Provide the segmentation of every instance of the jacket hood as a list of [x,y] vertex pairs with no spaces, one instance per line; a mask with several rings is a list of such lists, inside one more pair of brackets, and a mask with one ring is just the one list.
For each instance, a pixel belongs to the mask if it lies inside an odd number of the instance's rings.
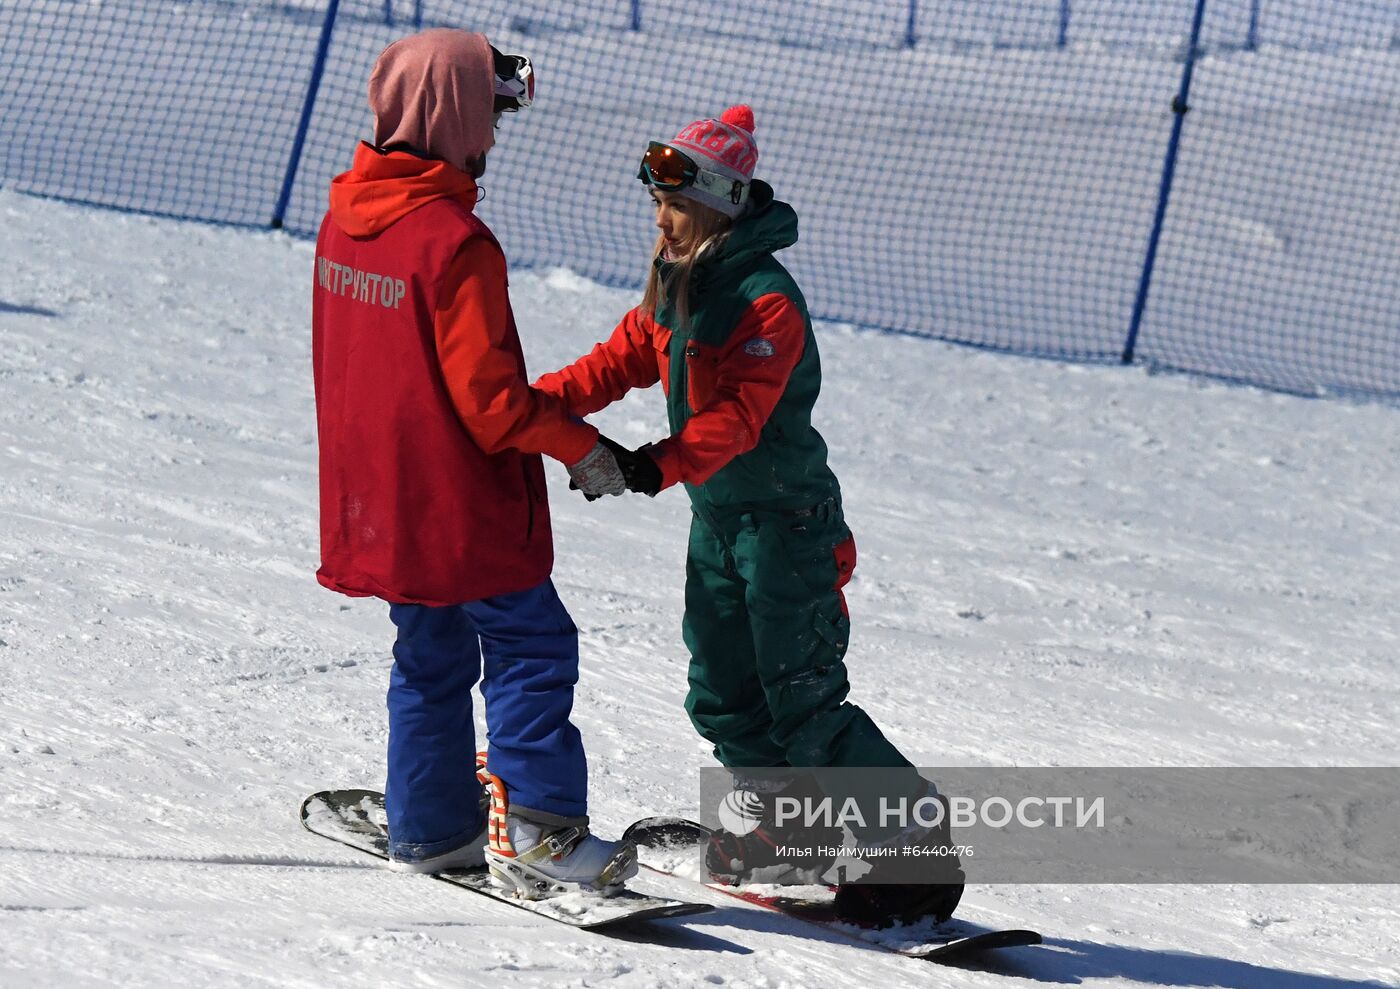
[[464,169],[493,145],[494,65],[492,48],[483,34],[437,27],[395,41],[382,51],[371,73],[368,88],[369,104],[375,118],[375,146],[382,147],[404,145]]
[[334,221],[350,236],[361,237],[377,234],[415,209],[439,199],[453,199],[470,211],[477,201],[477,186],[471,175],[445,162],[426,158],[404,151],[385,152],[362,142],[357,149],[352,168],[332,180],[329,199],[330,212]]
[[751,210],[736,221],[718,251],[711,257],[700,261],[699,266],[720,269],[737,267],[791,246],[798,241],[798,216],[790,204],[775,199],[772,187],[762,180],[753,180],[750,189]]

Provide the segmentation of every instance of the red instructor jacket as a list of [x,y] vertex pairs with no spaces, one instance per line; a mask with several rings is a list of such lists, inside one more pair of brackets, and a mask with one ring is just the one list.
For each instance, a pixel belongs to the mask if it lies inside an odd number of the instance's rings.
[[597,429],[571,419],[559,401],[528,388],[523,354],[508,300],[504,257],[492,233],[472,212],[478,194],[471,176],[445,163],[360,145],[351,170],[332,181],[330,209],[318,235],[313,296],[313,350],[320,462],[322,585],[351,596],[376,596],[392,602],[446,605],[527,589],[545,580],[552,570],[553,548],[541,453],[572,465],[597,443]]

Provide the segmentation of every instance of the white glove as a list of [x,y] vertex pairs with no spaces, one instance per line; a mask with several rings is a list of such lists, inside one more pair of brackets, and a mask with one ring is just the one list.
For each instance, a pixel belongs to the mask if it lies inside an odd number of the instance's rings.
[[567,468],[574,486],[591,499],[607,495],[622,495],[626,489],[625,479],[613,453],[603,443],[598,443],[583,459]]

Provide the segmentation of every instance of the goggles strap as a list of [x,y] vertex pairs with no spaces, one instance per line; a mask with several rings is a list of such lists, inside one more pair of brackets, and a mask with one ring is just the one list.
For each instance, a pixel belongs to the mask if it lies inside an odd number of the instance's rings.
[[532,64],[527,56],[503,54],[492,48],[495,61],[494,80],[495,112],[513,112],[531,105],[533,101],[534,80]]
[[727,199],[735,205],[741,205],[748,199],[749,185],[741,180],[733,179],[702,169],[697,172],[692,184],[721,199]]

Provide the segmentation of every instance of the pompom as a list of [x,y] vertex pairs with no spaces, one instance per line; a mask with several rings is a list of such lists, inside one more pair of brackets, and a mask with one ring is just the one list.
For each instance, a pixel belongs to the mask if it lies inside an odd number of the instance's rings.
[[724,111],[720,118],[723,123],[743,130],[751,134],[755,131],[755,119],[752,109],[747,105],[742,104],[730,107]]

